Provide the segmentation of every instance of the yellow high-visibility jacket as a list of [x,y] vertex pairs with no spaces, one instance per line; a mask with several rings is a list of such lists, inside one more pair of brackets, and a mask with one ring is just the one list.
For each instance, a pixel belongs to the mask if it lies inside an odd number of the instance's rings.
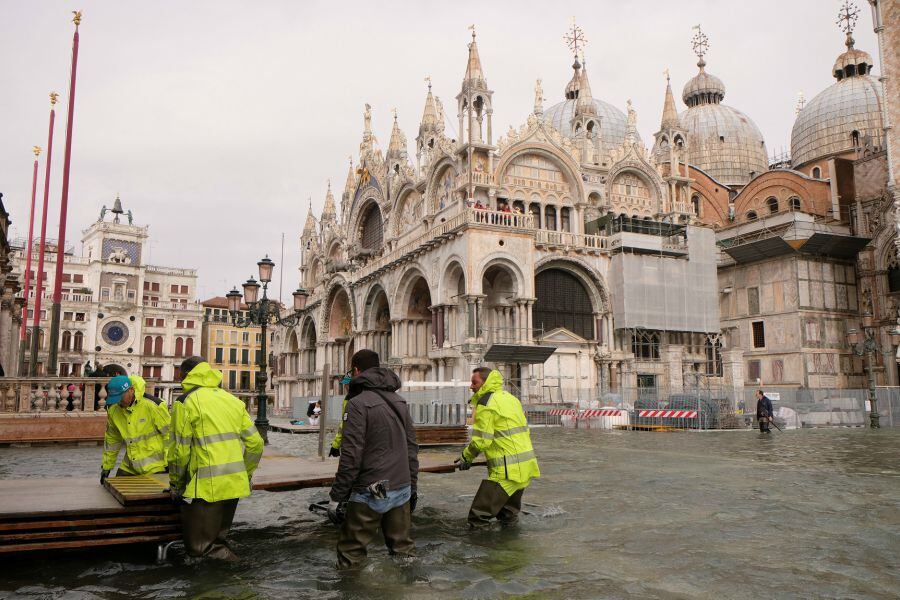
[[532,479],[541,475],[530,437],[527,421],[520,402],[515,396],[502,390],[503,380],[499,371],[493,370],[479,390],[472,397],[470,401],[474,406],[474,422],[471,442],[463,451],[462,456],[468,462],[473,462],[480,453],[485,453],[489,474],[488,479],[497,482],[510,494],[527,486]]
[[[339,425],[338,430],[332,442],[331,447],[335,449],[340,449],[343,437],[343,418],[341,418]],[[347,403],[348,401],[345,395],[342,405],[342,409],[341,416],[347,412]]]
[[185,392],[172,405],[172,442],[168,456],[170,485],[185,498],[199,498],[211,502],[248,496],[250,492],[250,479],[262,456],[264,444],[262,439],[251,421],[243,402],[219,387],[223,375],[204,361],[191,370],[182,383]]
[[102,463],[102,470],[111,470],[115,465],[119,451],[124,448],[125,454],[119,469],[122,474],[134,475],[160,473],[166,469],[166,450],[169,440],[170,418],[167,406],[157,399],[144,396],[146,384],[143,378],[133,375],[128,377],[135,391],[135,401],[127,408],[117,404],[108,407],[107,427],[104,439],[104,449]]

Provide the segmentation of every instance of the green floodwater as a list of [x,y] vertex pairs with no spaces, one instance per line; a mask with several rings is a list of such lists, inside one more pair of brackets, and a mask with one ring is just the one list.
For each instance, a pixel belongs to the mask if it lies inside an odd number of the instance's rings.
[[[380,542],[372,545],[368,564],[357,572],[337,572],[334,567],[335,528],[306,509],[311,501],[325,498],[325,490],[256,494],[240,503],[231,538],[241,558],[241,563],[184,565],[180,550],[172,550],[168,564],[156,565],[154,547],[6,559],[0,565],[0,598],[101,598],[599,598],[898,598],[900,581],[900,429],[797,430],[763,436],[751,431],[654,433],[545,428],[532,431],[543,474],[525,493],[527,511],[518,529],[475,534],[466,530],[465,515],[483,471],[421,476],[419,509],[412,518],[419,557],[410,563],[390,559]],[[0,478],[98,474],[101,451],[98,447],[0,449]],[[271,434],[274,449],[299,454],[312,454],[316,437]]]

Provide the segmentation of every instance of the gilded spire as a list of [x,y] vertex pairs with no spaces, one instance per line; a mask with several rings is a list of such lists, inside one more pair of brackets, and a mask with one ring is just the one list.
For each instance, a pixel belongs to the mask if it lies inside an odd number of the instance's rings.
[[596,107],[593,100],[592,93],[587,74],[586,63],[582,54],[582,68],[580,69],[577,98],[575,110],[575,115],[596,115]]
[[468,26],[472,33],[472,41],[468,46],[469,52],[464,84],[468,82],[478,87],[487,87],[478,51],[476,40],[475,25]]
[[336,206],[329,179],[327,183],[327,191],[323,209],[322,218],[323,221],[336,219]]
[[312,202],[310,197],[308,212],[303,232],[303,237],[316,236],[316,222],[315,218],[313,214]]
[[430,76],[425,78],[428,88],[422,119],[420,125],[420,130],[428,126],[433,126],[437,124],[438,115],[434,97],[432,94],[432,85]]
[[355,173],[353,166],[353,160],[351,155],[349,158],[349,168],[346,181],[345,183],[344,194],[347,195],[351,194],[356,184],[356,180]]
[[664,103],[660,130],[665,130],[679,127],[679,120],[670,81],[669,70],[666,68],[665,73],[667,83],[666,87]]
[[407,150],[407,140],[405,134],[400,130],[397,117],[396,107],[393,111],[394,120],[386,158],[389,159],[405,158]]

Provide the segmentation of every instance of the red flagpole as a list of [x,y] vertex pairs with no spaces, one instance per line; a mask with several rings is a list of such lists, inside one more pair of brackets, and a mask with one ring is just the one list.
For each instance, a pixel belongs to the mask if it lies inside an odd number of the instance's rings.
[[57,243],[57,257],[51,315],[50,342],[47,371],[48,375],[55,376],[57,372],[57,361],[59,338],[61,303],[61,289],[63,277],[65,250],[65,242],[71,156],[76,79],[79,38],[78,27],[81,21],[81,12],[75,11],[73,21],[76,25],[73,40],[69,93],[68,102],[66,138],[65,145],[59,228]]
[[32,245],[34,225],[34,216],[36,201],[36,193],[38,174],[38,158],[41,151],[41,147],[35,146],[33,152],[35,157],[33,167],[33,181],[30,211],[27,243],[25,244],[26,258],[26,265],[24,279],[24,301],[22,312],[20,331],[20,351],[18,375],[24,375],[25,366],[26,348],[26,336],[28,317],[29,294],[31,279],[32,255],[33,250]]
[[29,367],[29,376],[35,376],[36,372],[39,346],[40,318],[43,284],[43,274],[45,251],[47,213],[49,198],[50,177],[52,157],[53,132],[55,119],[55,106],[58,96],[57,92],[50,93],[51,105],[47,152],[45,168],[45,177],[43,199],[43,211],[42,215],[38,267],[35,277],[35,299],[31,345],[31,353]]

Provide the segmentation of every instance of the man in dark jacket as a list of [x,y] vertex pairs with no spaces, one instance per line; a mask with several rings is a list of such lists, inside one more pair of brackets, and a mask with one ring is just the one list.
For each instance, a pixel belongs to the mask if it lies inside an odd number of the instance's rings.
[[[380,527],[390,554],[410,555],[415,547],[410,535],[411,514],[417,502],[418,447],[414,427],[405,401],[396,392],[401,383],[397,375],[389,369],[380,367],[378,353],[365,349],[357,352],[351,359],[353,378],[350,383],[346,409],[342,417],[343,427],[339,466],[330,492],[329,517],[336,523],[341,523],[337,552],[339,567],[350,567],[364,560],[367,554],[366,549]],[[339,503],[347,502],[346,514],[342,521],[338,511]]]
[[773,407],[769,398],[765,396],[762,390],[758,390],[756,394],[757,398],[756,414],[756,418],[759,424],[760,433],[770,433],[770,424],[773,419]]

